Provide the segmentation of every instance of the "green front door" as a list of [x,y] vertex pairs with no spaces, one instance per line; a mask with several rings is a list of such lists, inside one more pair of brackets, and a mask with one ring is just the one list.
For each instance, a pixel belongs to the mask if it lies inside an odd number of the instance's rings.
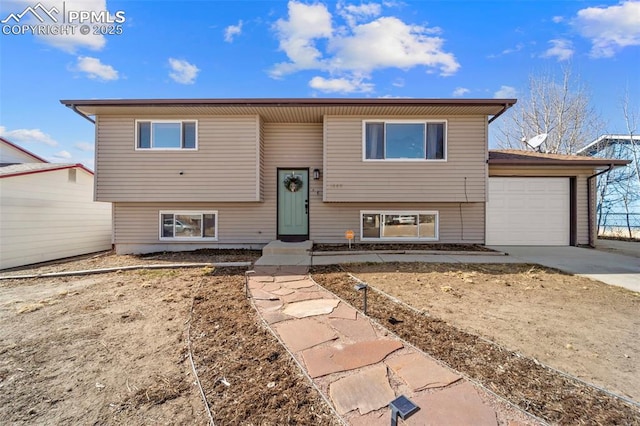
[[308,239],[309,235],[309,209],[308,205],[309,193],[309,173],[308,169],[278,169],[278,206],[277,210],[278,220],[278,239],[285,241],[303,241]]

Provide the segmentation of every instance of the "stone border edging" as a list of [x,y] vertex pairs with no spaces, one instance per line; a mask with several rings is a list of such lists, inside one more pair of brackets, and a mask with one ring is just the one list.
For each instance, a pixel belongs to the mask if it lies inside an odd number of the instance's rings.
[[44,278],[89,275],[122,271],[139,270],[156,270],[161,269],[184,268],[220,267],[238,267],[251,266],[252,262],[228,262],[206,263],[183,263],[165,264],[139,265],[116,267],[74,271],[57,272],[49,273],[6,276],[0,276],[0,280],[19,279]]
[[345,250],[347,251],[312,251],[311,256],[324,256],[347,255],[389,254],[426,255],[471,255],[500,256],[508,256],[508,253],[493,251],[488,252],[480,251],[455,251],[433,250],[355,250],[351,251]]

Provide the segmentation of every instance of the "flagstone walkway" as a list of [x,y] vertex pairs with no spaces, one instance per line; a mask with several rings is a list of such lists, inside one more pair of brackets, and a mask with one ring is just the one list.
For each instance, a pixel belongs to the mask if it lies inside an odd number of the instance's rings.
[[531,424],[530,420],[521,423],[522,413],[512,414],[513,408],[501,409],[495,398],[464,379],[454,371],[441,365],[434,359],[408,345],[312,281],[307,274],[307,268],[298,266],[257,266],[254,274],[249,276],[249,291],[259,313],[277,334],[347,423],[354,425],[373,426],[390,424],[389,403],[399,395],[405,395],[420,407],[419,411],[401,424],[414,425],[466,425]]

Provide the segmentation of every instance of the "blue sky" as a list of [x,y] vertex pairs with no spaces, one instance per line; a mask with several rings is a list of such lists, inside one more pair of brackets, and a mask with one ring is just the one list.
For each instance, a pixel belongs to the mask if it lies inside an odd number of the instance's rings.
[[[144,1],[66,0],[41,0],[40,14],[49,25],[43,9],[59,19],[63,11],[108,12],[118,20],[111,29],[122,34],[82,35],[77,25],[73,35],[34,36],[15,25],[37,24],[36,18],[30,12],[17,20],[13,18],[38,1],[1,1],[0,20],[7,20],[0,35],[0,135],[39,155],[56,162],[81,162],[93,168],[94,126],[59,103],[59,99],[138,98],[318,97],[517,98],[526,94],[529,75],[557,71],[568,65],[591,92],[593,107],[604,117],[607,133],[625,132],[620,100],[627,93],[636,109],[640,99],[640,1],[475,1],[471,0],[330,2],[288,1]],[[97,24],[88,20],[89,29],[109,29],[108,24]]]

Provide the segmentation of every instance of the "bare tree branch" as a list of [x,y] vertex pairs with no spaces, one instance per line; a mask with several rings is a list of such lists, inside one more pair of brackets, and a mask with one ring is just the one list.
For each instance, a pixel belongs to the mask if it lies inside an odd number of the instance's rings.
[[551,153],[573,154],[590,141],[595,139],[602,129],[602,121],[590,103],[590,93],[577,77],[573,76],[570,67],[564,67],[559,79],[550,72],[530,76],[528,83],[528,92],[510,111],[498,125],[497,140],[499,147],[506,148],[528,149],[527,145],[522,142],[523,138],[528,139],[540,133],[545,133],[549,135],[544,145],[543,149]]

